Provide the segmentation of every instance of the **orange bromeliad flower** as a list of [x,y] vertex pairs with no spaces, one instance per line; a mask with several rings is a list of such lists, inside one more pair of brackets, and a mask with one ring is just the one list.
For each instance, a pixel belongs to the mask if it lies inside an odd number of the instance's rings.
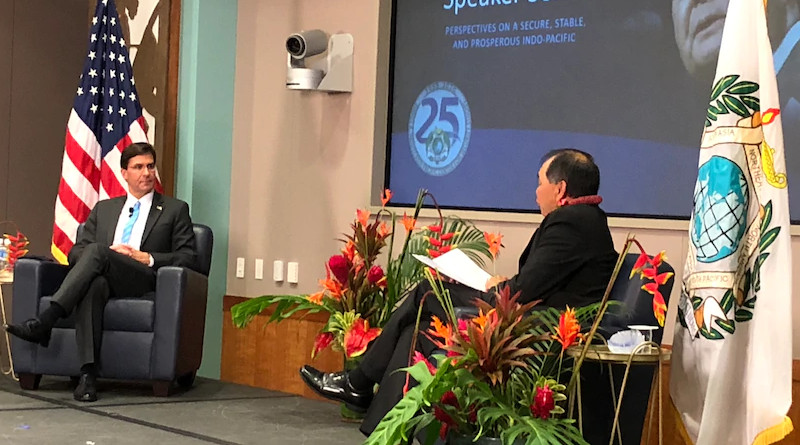
[[341,283],[334,279],[331,278],[327,278],[319,281],[320,285],[327,291],[328,291],[333,299],[339,300],[343,294],[344,289]]
[[580,332],[580,326],[575,315],[575,310],[568,307],[562,312],[559,321],[559,325],[556,331],[556,334],[551,337],[562,345],[562,350],[567,348],[584,337]]
[[385,206],[389,201],[392,198],[393,194],[391,190],[389,189],[385,189],[381,194],[381,198],[382,206],[386,207]]
[[345,246],[341,251],[345,258],[349,260],[352,264],[356,255],[356,247],[353,241],[348,240]]
[[391,232],[389,226],[385,223],[387,222],[381,222],[381,223],[379,227],[378,234],[379,237],[383,238],[387,237],[390,233]]
[[318,305],[322,305],[322,300],[324,296],[324,290],[317,292],[309,295],[308,298],[309,301]]
[[357,219],[360,224],[364,227],[368,226],[368,221],[370,216],[370,212],[368,210],[364,209],[358,209],[357,212]]
[[484,232],[484,238],[488,245],[489,251],[495,259],[499,253],[500,248],[502,245],[502,234],[498,233],[494,234],[489,232]]
[[499,320],[495,309],[491,309],[486,313],[484,315],[483,310],[480,310],[479,315],[471,320],[476,326],[479,333],[483,334],[487,325],[496,324]]
[[404,211],[402,222],[407,232],[409,232],[409,233],[414,230],[416,222],[416,219],[409,217]]
[[450,341],[452,336],[452,328],[448,325],[444,324],[437,316],[433,315],[432,318],[432,324],[431,329],[427,330],[429,334],[439,338],[446,341]]

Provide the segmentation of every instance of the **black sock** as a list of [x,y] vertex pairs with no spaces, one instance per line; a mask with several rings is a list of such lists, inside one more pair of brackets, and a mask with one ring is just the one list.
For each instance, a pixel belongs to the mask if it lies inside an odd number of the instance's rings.
[[350,384],[355,390],[361,392],[371,391],[375,383],[367,377],[359,367],[356,368],[348,372],[348,379]]
[[50,306],[38,316],[42,324],[43,325],[48,328],[52,328],[55,324],[59,318],[66,317],[66,312],[62,306],[55,302],[51,302]]
[[82,374],[86,374],[97,375],[97,372],[96,367],[94,363],[87,363],[83,365],[82,365],[80,369],[80,370]]

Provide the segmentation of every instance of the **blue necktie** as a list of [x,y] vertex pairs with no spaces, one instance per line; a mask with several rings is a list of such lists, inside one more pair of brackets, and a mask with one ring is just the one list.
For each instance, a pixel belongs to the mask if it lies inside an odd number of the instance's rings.
[[121,242],[123,244],[129,243],[134,224],[138,218],[140,206],[140,202],[137,201],[133,206],[133,210],[123,230]]

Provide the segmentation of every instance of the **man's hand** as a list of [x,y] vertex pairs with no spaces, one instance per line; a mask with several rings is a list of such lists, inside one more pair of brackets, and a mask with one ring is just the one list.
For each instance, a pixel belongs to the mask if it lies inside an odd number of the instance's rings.
[[149,253],[140,251],[135,249],[128,245],[121,244],[110,245],[110,249],[122,255],[127,256],[145,265],[150,266],[150,257]]
[[487,292],[493,288],[501,283],[506,281],[509,279],[508,277],[496,275],[489,278],[486,282],[486,290]]

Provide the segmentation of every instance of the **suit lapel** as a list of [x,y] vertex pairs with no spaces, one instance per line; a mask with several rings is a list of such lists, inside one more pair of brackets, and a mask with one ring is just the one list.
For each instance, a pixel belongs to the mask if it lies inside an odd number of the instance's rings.
[[125,202],[126,202],[126,195],[114,199],[106,208],[106,215],[97,215],[110,222],[109,223],[106,229],[106,243],[104,244],[110,245],[113,243],[117,225]]
[[163,210],[163,200],[162,196],[158,193],[154,193],[153,200],[149,214],[146,223],[142,237],[141,245],[144,245],[153,227],[157,221],[161,214]]

